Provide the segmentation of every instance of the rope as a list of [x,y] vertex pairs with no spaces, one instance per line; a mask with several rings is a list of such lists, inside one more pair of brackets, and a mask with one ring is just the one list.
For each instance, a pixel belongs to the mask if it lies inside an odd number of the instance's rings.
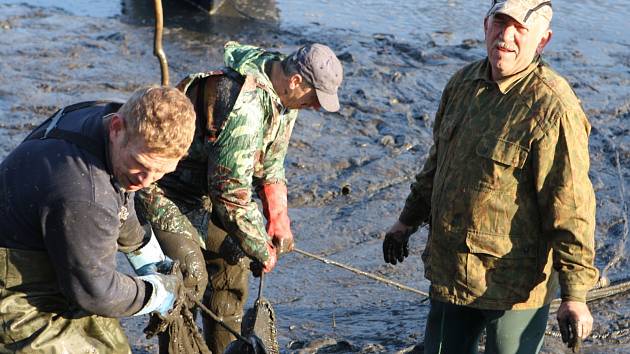
[[192,299],[194,302],[200,309],[228,331],[240,340],[248,344],[253,347],[255,347],[254,343],[252,343],[249,339],[244,337],[238,332],[226,324],[221,317],[218,316],[204,305],[202,302],[196,299]]
[[[608,341],[616,339],[630,335],[630,327],[626,327],[621,329],[609,332],[601,333],[593,333],[586,339],[591,340],[597,339],[602,340],[608,340]],[[551,330],[546,330],[544,335],[556,338],[561,338],[562,336],[559,331]]]
[[[630,279],[624,279],[615,282],[611,285],[605,286],[599,288],[593,289],[587,293],[586,301],[590,302],[609,297],[630,291]],[[560,299],[554,299],[550,306],[550,313],[556,312],[560,305],[562,300]]]
[[[425,292],[385,278],[371,273],[366,272],[348,265],[320,256],[308,252],[294,247],[294,252],[320,261],[355,273],[403,290],[409,291],[425,297],[429,297],[429,294]],[[629,291],[630,291],[630,279],[625,279],[616,282],[611,285],[605,286],[589,291],[587,295],[587,301],[589,302],[612,296]],[[550,307],[550,312],[555,312],[561,303],[561,299],[558,298],[553,300]]]
[[[317,260],[352,272],[395,287],[404,290],[418,294],[428,298],[429,294],[420,290],[413,288],[371,273],[366,272],[342,263],[304,251],[294,247],[294,252]],[[630,279],[625,279],[614,282],[612,285],[607,285],[605,278],[601,280],[601,287],[589,291],[587,295],[587,302],[594,301],[630,291]],[[593,334],[588,338],[593,339],[614,339],[630,335],[630,327],[600,334]],[[551,304],[550,309],[550,313],[556,312],[561,303],[561,299],[554,299]],[[560,332],[551,330],[547,330],[544,335],[560,338],[561,336]]]
[[293,251],[304,256],[312,258],[320,261],[326,264],[330,264],[338,267],[369,278],[386,284],[397,288],[403,290],[409,291],[420,295],[424,297],[429,297],[428,293],[405,285],[385,278],[371,273],[366,272],[356,268],[320,256],[301,250],[297,248],[294,248]]

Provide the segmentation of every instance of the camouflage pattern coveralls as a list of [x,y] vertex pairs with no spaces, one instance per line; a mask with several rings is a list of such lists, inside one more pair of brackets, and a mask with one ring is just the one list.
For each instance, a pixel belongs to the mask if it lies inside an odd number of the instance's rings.
[[[206,104],[196,104],[198,123],[194,140],[186,158],[181,161],[176,171],[166,176],[156,184],[137,194],[138,213],[149,221],[155,229],[179,234],[183,237],[198,239],[204,251],[209,277],[209,285],[204,302],[234,328],[239,329],[248,290],[249,258],[243,257],[243,252],[251,258],[264,262],[269,258],[266,244],[270,239],[266,232],[263,217],[252,197],[252,190],[270,183],[286,183],[283,164],[292,130],[298,111],[284,109],[265,70],[270,68],[271,62],[283,60],[282,54],[262,50],[256,47],[229,42],[225,45],[224,64],[243,76],[244,82],[233,107],[223,115],[215,109],[214,125],[206,127],[207,113]],[[208,91],[204,97],[197,97],[199,84],[209,77],[221,73],[210,72],[190,75],[178,86],[195,102],[208,102]],[[205,336],[212,351],[220,352],[234,338],[216,324],[208,324],[212,327],[209,331],[204,322]]]
[[484,60],[468,65],[453,76],[444,90],[434,125],[434,143],[423,169],[417,176],[399,219],[404,224],[416,226],[429,221],[430,235],[423,256],[425,275],[431,282],[431,298],[442,302],[490,310],[512,310],[541,308],[555,296],[559,280],[561,297],[566,300],[585,301],[587,291],[596,283],[598,272],[594,265],[595,196],[588,174],[589,166],[588,140],[590,125],[577,98],[568,83],[538,57],[524,71],[496,83],[491,81],[488,61]]

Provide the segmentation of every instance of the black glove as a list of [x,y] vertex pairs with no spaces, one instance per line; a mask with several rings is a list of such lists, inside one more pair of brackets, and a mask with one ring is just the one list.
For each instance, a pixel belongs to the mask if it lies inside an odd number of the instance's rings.
[[402,263],[405,258],[409,255],[408,246],[408,241],[410,236],[413,232],[406,232],[408,233],[400,231],[392,233],[387,233],[383,242],[383,254],[385,262],[389,263],[394,265],[400,262]]
[[263,265],[260,261],[256,260],[252,260],[250,263],[250,264],[249,268],[252,273],[253,277],[257,278],[260,277],[263,271]]
[[193,289],[195,298],[200,300],[208,283],[208,276],[204,258],[200,246],[193,240],[183,235],[160,230],[156,230],[155,233],[158,240],[163,251],[166,255],[174,260],[179,261],[180,268],[183,279],[184,286],[188,289]]

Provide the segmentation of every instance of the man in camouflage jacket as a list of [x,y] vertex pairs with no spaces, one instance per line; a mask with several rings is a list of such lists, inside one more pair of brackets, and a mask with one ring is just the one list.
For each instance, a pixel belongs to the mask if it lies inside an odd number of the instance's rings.
[[[229,41],[225,46],[224,69],[191,75],[178,85],[195,104],[197,123],[195,138],[186,158],[180,162],[176,171],[168,175],[160,182],[137,194],[139,214],[151,223],[166,254],[181,262],[185,284],[201,298],[209,276],[209,286],[203,300],[209,308],[222,317],[228,325],[238,330],[247,296],[250,258],[263,265],[263,271],[268,272],[275,266],[277,255],[293,250],[293,240],[287,210],[287,190],[283,165],[291,133],[299,108],[322,108],[333,112],[339,109],[337,90],[342,80],[342,65],[329,47],[319,44],[307,45],[288,56]],[[209,318],[204,318],[204,332],[211,351],[220,354],[234,337]],[[262,201],[267,226],[263,222],[262,215],[252,197],[253,187]],[[196,244],[203,248],[204,261]]]
[[551,36],[549,25],[552,14],[551,2],[536,0],[495,1],[484,22],[488,57],[463,68],[452,77],[444,90],[434,124],[434,143],[422,171],[417,175],[398,221],[389,229],[383,244],[385,261],[394,264],[406,258],[408,237],[424,222],[430,225],[429,236],[423,256],[425,275],[431,282],[431,309],[428,316],[425,337],[425,353],[470,353],[476,352],[479,337],[483,329],[487,330],[486,350],[495,353],[519,352],[534,353],[541,347],[551,301],[559,288],[562,302],[557,315],[563,337],[571,345],[590,334],[593,320],[585,301],[587,291],[595,284],[598,274],[594,264],[595,197],[588,175],[589,164],[588,143],[590,124],[569,84],[545,63],[540,55]]

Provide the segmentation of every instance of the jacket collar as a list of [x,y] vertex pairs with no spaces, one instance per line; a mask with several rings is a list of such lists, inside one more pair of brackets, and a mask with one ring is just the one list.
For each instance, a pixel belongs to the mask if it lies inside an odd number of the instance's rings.
[[490,64],[488,58],[483,61],[474,70],[470,78],[472,81],[481,80],[490,83],[496,83],[501,93],[506,94],[524,78],[526,77],[538,67],[541,61],[541,58],[538,54],[529,65],[525,69],[518,73],[504,78],[494,82],[491,78]]

